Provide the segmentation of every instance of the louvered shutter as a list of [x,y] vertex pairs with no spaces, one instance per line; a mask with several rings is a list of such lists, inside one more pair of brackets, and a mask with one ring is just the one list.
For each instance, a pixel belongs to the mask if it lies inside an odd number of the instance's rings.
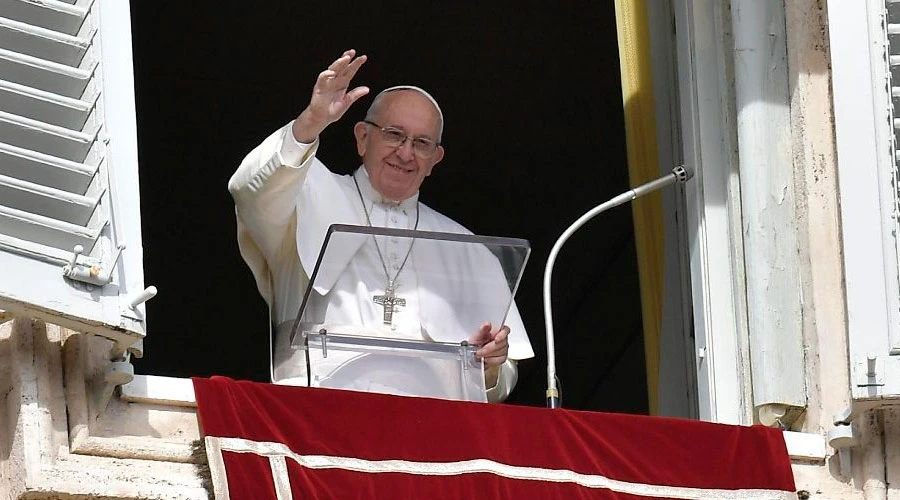
[[900,0],[886,0],[884,13],[886,21],[881,26],[886,28],[887,76],[887,88],[890,93],[885,100],[890,114],[891,129],[889,150],[893,159],[890,165],[891,199],[891,207],[888,225],[889,241],[897,275],[891,277],[896,284],[895,293],[894,312],[895,328],[891,329],[887,339],[888,354],[894,357],[892,362],[890,392],[900,396],[900,117],[898,113],[900,102]]
[[[128,306],[144,287],[143,281],[129,4],[122,0],[0,0],[0,308],[19,314],[26,314],[79,330],[100,334],[129,345],[144,336],[143,305]],[[76,247],[83,251],[76,257]]]
[[900,2],[893,0],[845,0],[828,4],[828,24],[832,62],[832,80],[846,295],[851,392],[854,399],[875,404],[900,401],[900,305],[900,230],[898,204],[898,127],[896,104],[900,104]]
[[865,332],[858,332],[850,337],[850,353],[852,369],[854,397],[861,399],[900,398],[900,181],[900,147],[898,143],[900,100],[900,0],[881,0],[877,2],[870,2],[870,29],[873,34],[874,59],[873,72],[876,101],[885,111],[888,117],[875,116],[888,124],[877,129],[882,132],[878,146],[882,157],[890,159],[883,162],[879,179],[882,188],[881,217],[886,265],[885,274],[887,297],[885,307],[889,327]]

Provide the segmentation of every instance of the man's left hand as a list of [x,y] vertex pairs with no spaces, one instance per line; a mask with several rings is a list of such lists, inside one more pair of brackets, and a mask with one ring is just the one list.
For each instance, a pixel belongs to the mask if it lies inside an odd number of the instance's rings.
[[481,347],[475,354],[477,359],[484,359],[485,369],[485,381],[488,388],[494,387],[498,381],[500,367],[507,359],[509,346],[508,337],[510,330],[508,326],[504,325],[495,330],[490,322],[485,322],[473,336],[469,340],[470,343]]

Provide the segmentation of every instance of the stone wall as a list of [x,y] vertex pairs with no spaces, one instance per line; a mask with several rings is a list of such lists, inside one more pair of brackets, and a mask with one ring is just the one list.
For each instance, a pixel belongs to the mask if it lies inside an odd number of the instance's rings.
[[[790,75],[791,136],[795,190],[797,198],[800,267],[803,324],[808,405],[804,421],[800,423],[803,432],[829,439],[829,445],[824,461],[795,461],[794,469],[798,489],[808,492],[811,499],[841,499],[900,500],[900,405],[877,408],[851,401],[844,277],[844,258],[840,224],[854,224],[840,219],[838,169],[834,123],[831,60],[826,0],[795,0],[784,3],[787,34]],[[848,416],[849,425],[834,425],[839,415]]]
[[119,397],[105,381],[105,373],[111,364],[108,358],[113,343],[101,338],[83,335],[27,319],[15,319],[0,326],[0,419],[0,500],[28,499],[141,499],[199,500],[209,498],[199,473],[205,462],[205,457],[195,458],[191,447],[200,437],[194,408],[129,402]]

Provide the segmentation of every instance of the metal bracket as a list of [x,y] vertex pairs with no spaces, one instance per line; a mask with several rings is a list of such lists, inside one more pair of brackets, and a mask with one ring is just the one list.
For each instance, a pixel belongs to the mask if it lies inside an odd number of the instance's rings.
[[118,261],[125,246],[121,244],[117,249],[112,264],[104,270],[98,265],[87,265],[78,263],[78,258],[84,253],[84,249],[82,245],[76,245],[73,249],[73,254],[69,261],[63,268],[63,276],[74,281],[82,282],[101,287],[110,283],[112,278],[112,271],[116,266]]
[[870,351],[867,355],[865,365],[865,372],[863,375],[866,380],[862,383],[857,383],[856,387],[862,388],[869,387],[881,387],[885,386],[883,379],[879,380],[877,369],[878,367],[878,358],[876,354]]
[[318,333],[319,333],[321,337],[322,347],[322,357],[327,359],[328,355],[328,333],[326,329],[320,329]]
[[467,350],[469,345],[468,341],[464,340],[460,342],[460,357],[463,359],[462,364],[464,371],[468,371],[469,367],[469,361],[467,355]]

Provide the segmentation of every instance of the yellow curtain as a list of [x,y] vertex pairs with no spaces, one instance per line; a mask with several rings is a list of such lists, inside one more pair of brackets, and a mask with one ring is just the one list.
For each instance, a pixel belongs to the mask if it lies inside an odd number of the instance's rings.
[[[650,52],[650,41],[646,0],[615,0],[623,97],[629,176],[632,187],[659,177],[654,101]],[[635,201],[632,206],[641,294],[650,415],[658,414],[659,349],[661,329],[664,277],[664,233],[661,194],[655,193]]]

